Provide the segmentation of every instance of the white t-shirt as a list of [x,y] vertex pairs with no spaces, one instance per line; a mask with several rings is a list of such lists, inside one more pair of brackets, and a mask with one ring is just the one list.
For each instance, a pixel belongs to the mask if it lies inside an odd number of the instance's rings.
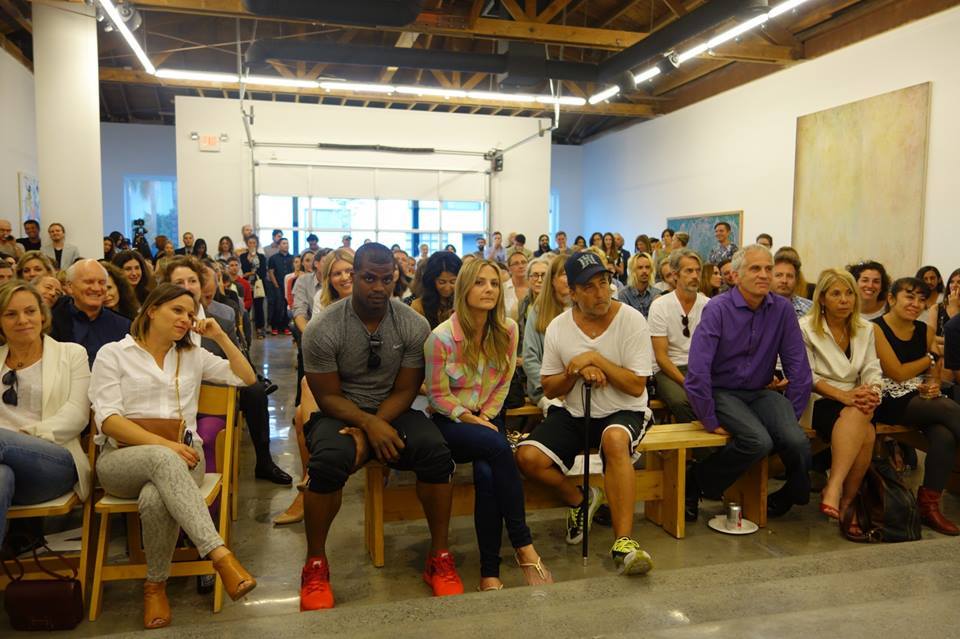
[[[0,428],[17,431],[24,426],[40,422],[42,413],[42,360],[38,360],[34,364],[16,371],[17,379],[16,387],[17,395],[17,405],[13,406],[0,401]],[[11,370],[5,363],[0,369],[0,378]],[[2,384],[0,392],[6,392],[10,387]]]
[[[683,333],[683,323],[684,311],[675,291],[657,297],[651,304],[648,315],[649,328],[651,337],[666,337],[668,342],[668,356],[671,362],[677,366],[687,366],[690,346],[693,333],[700,320],[702,310],[710,299],[703,294],[699,292],[690,312],[687,316],[688,320],[689,337],[685,337]],[[654,368],[659,368],[654,361]]]
[[[641,376],[648,377],[652,374],[652,349],[647,321],[640,312],[624,304],[620,304],[620,308],[607,330],[596,339],[592,339],[581,331],[574,321],[572,309],[568,309],[549,324],[545,336],[541,375],[546,376],[563,373],[569,361],[579,354],[592,350],[597,352],[616,365],[626,368]],[[594,387],[591,396],[591,417],[600,418],[621,410],[644,412],[647,406],[647,391],[637,398],[625,393],[608,383],[606,387]],[[583,417],[582,378],[578,380],[564,400],[565,408],[575,417]]]

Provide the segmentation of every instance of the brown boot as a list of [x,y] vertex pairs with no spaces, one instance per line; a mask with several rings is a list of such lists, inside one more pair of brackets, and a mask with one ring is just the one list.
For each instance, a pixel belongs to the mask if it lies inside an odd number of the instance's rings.
[[960,535],[960,529],[940,512],[940,502],[942,491],[938,491],[930,489],[920,486],[917,497],[921,521],[925,524],[941,534],[953,536]]
[[166,595],[165,589],[166,581],[158,582],[144,581],[144,627],[147,629],[154,629],[168,626],[171,622],[171,614],[169,602]]
[[234,601],[246,595],[256,587],[257,582],[236,558],[232,552],[213,562],[213,566],[221,578],[227,593]]

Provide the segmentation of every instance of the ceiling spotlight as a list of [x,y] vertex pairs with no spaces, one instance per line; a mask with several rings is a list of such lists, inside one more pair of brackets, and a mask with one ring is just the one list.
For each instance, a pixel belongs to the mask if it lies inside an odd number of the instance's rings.
[[[142,24],[142,16],[132,3],[121,0],[115,4],[117,14],[131,32],[138,30]],[[105,32],[113,32],[115,29],[113,24],[102,8],[98,6],[96,10],[96,20],[105,24],[103,28]]]

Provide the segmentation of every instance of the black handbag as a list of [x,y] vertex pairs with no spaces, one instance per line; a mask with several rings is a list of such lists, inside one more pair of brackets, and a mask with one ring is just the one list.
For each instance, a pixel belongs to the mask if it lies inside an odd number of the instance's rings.
[[12,627],[19,631],[37,631],[70,630],[75,628],[83,618],[83,598],[81,584],[77,577],[79,572],[61,554],[53,551],[45,545],[41,546],[61,561],[74,572],[72,576],[59,575],[46,568],[39,560],[36,547],[33,551],[33,558],[39,569],[53,577],[49,579],[28,580],[24,578],[23,566],[17,558],[12,559],[20,572],[16,578],[11,574],[5,562],[1,562],[4,571],[11,580],[6,589],[4,596],[4,606]]

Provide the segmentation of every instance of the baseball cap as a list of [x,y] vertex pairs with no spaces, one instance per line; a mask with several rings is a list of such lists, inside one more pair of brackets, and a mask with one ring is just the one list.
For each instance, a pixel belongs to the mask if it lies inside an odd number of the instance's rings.
[[591,252],[577,252],[567,259],[564,266],[568,281],[571,286],[575,284],[584,285],[594,276],[599,273],[606,273],[607,271],[599,257],[595,254]]

